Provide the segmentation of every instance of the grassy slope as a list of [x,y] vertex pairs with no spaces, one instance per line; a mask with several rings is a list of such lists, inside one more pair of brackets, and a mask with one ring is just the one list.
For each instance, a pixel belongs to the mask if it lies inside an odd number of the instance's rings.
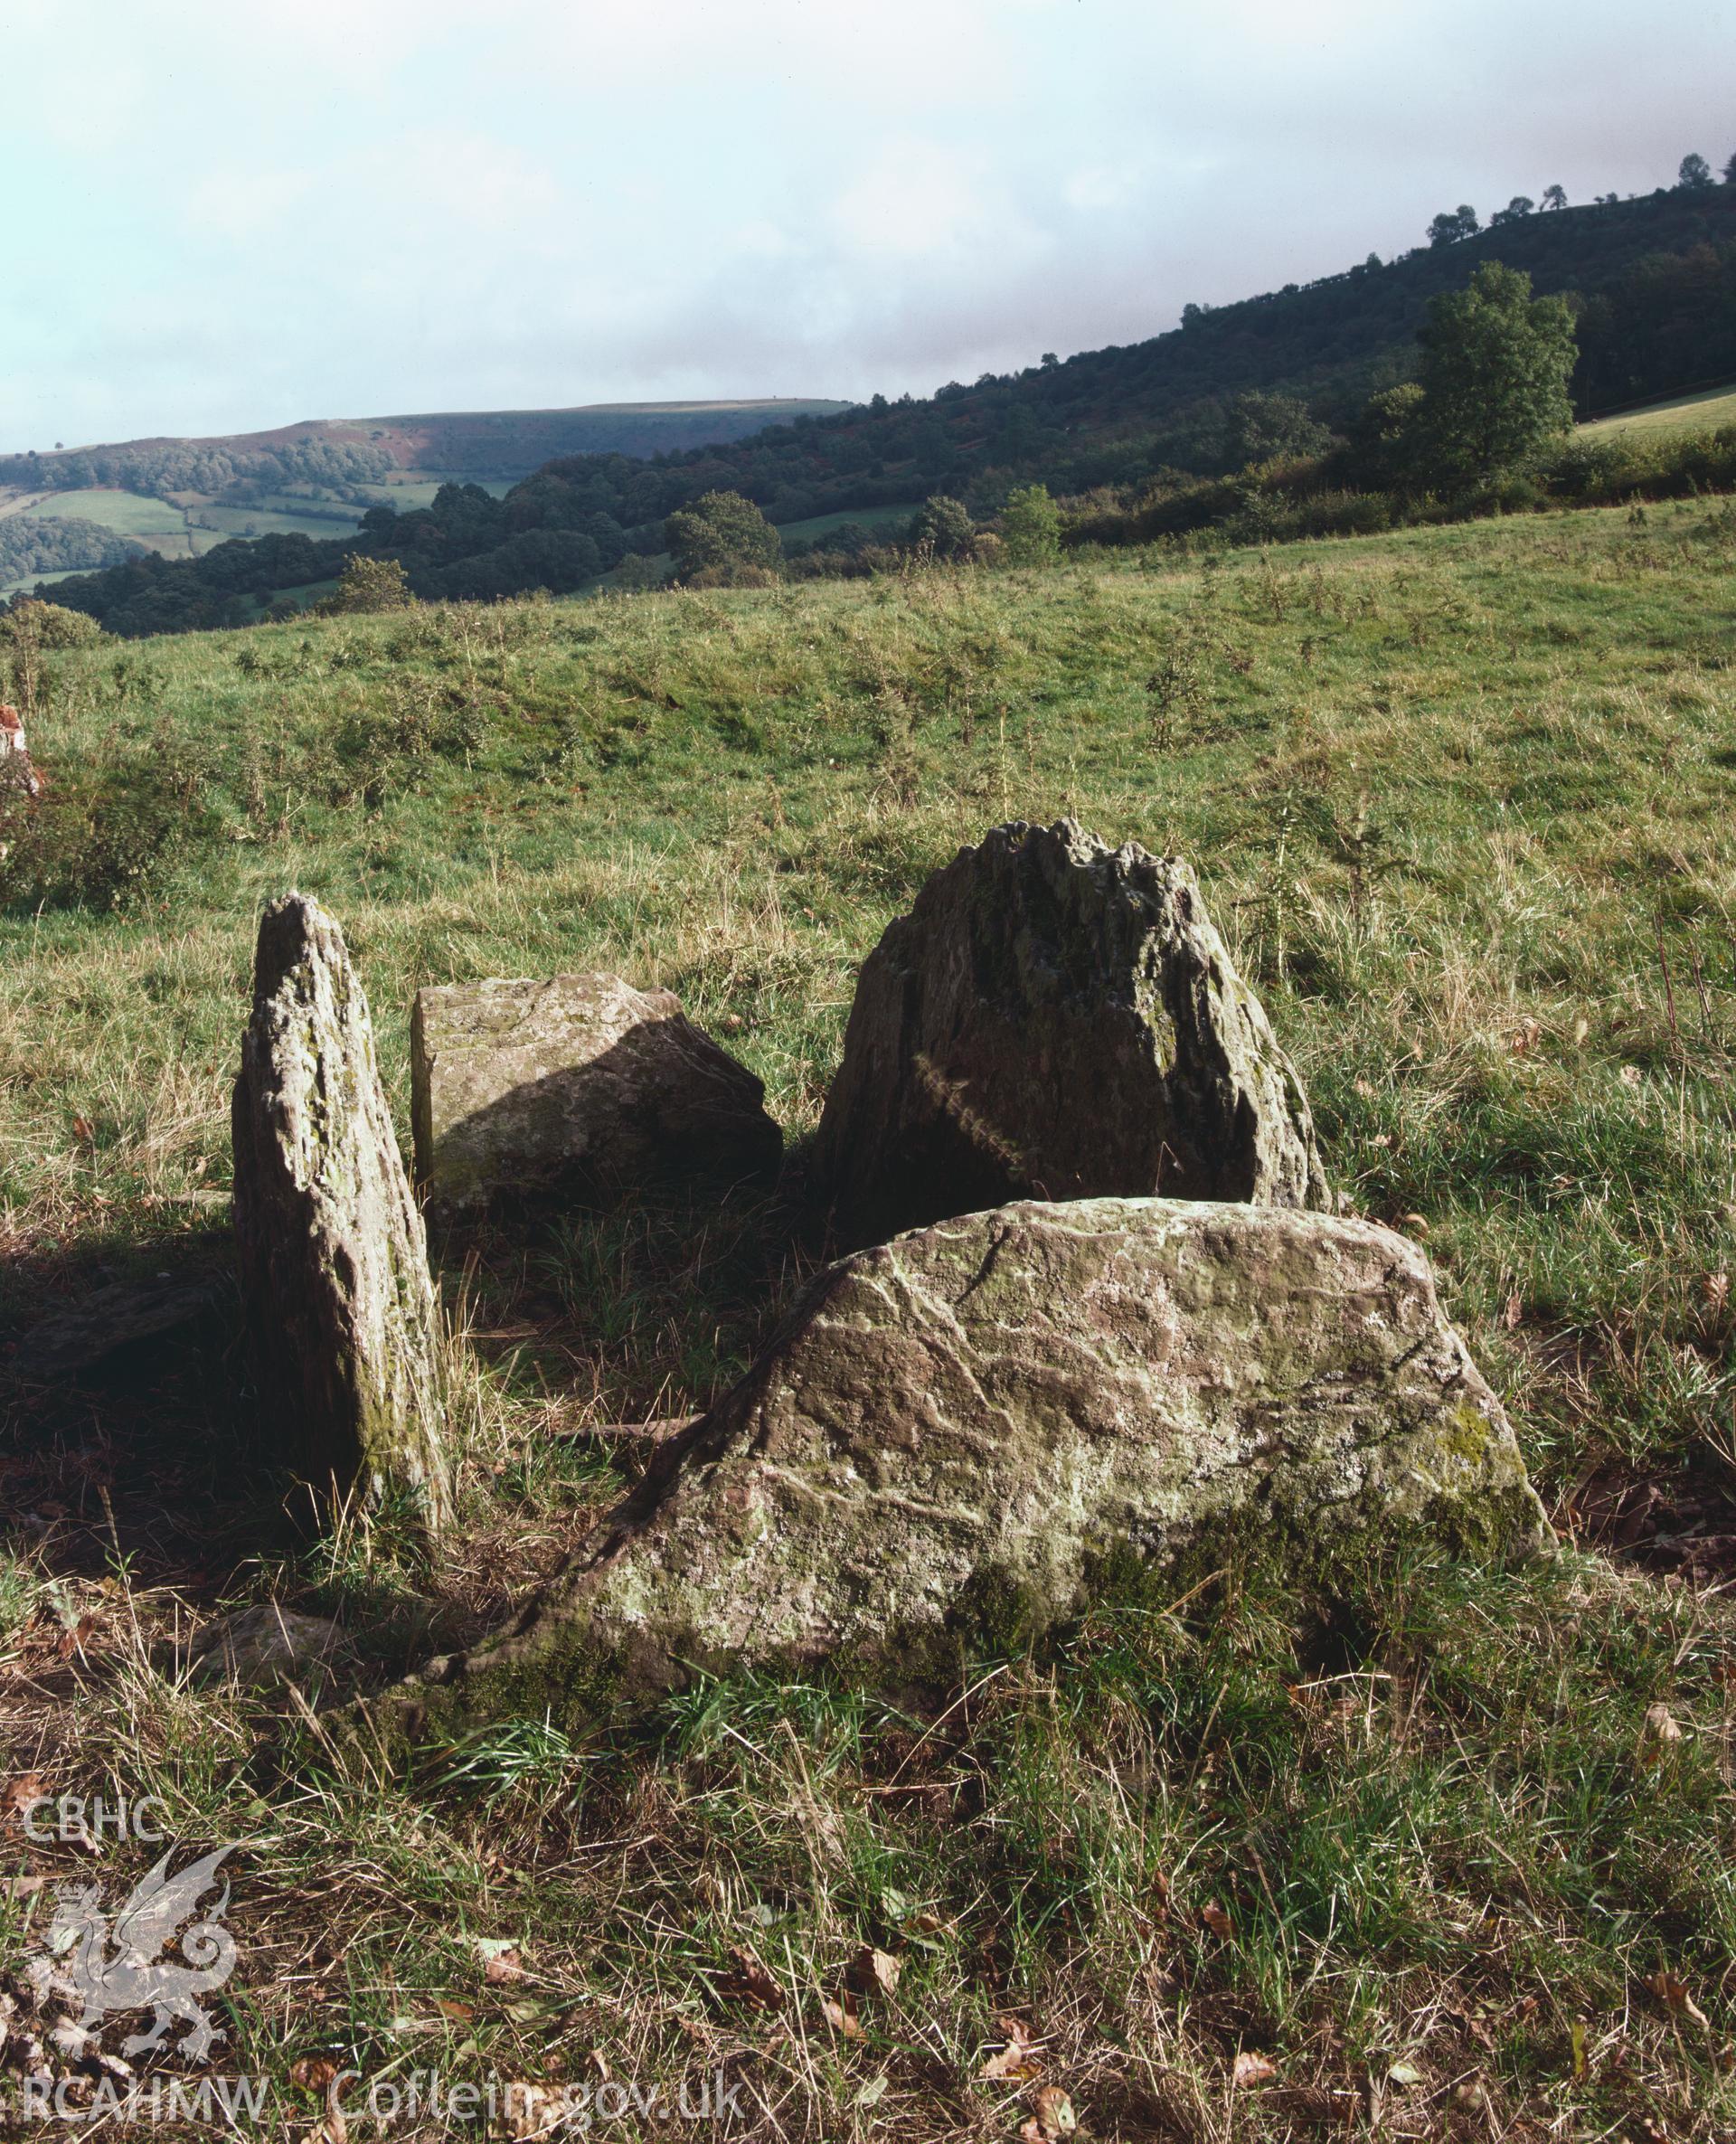
[[1648,433],[1712,430],[1736,422],[1736,388],[1720,387],[1671,399],[1580,426],[1581,433],[1595,437],[1630,431]]
[[898,505],[825,515],[779,524],[779,535],[786,545],[810,543],[846,524],[854,524],[873,532],[895,532],[901,534],[910,523],[912,510],[909,505]]
[[[184,735],[207,754],[227,836],[133,915],[53,913],[0,924],[0,1165],[11,1290],[0,1323],[104,1266],[168,1267],[223,1209],[227,1105],[257,902],[292,882],[322,893],[350,927],[401,1117],[409,995],[421,981],[604,964],[673,987],[767,1080],[772,1108],[797,1135],[815,1122],[860,956],[934,865],[994,820],[1058,814],[1188,855],[1312,1090],[1332,1169],[1363,1212],[1427,1233],[1447,1298],[1508,1401],[1561,1523],[1646,1537],[1731,1506],[1731,1267],[1736,1259],[1736,915],[1731,509],[1704,505],[1410,533],[1184,571],[1130,556],[1030,573],[423,613],[170,640],[61,660],[32,735],[50,770],[119,733]],[[1301,2136],[1369,2105],[1383,2135],[1722,2137],[1736,2116],[1726,2050],[1736,1938],[1728,1781],[1732,1618],[1681,1549],[1510,1575],[1420,1567],[1370,1573],[1326,1619],[1275,1581],[1222,1576],[1189,1606],[1107,1615],[1054,1658],[985,1667],[936,1721],[818,1688],[720,1689],[671,1708],[650,1743],[576,1748],[531,1724],[393,1780],[353,1779],[262,1705],[171,1686],[145,1647],[175,1615],[275,1583],[297,1602],[339,1611],[382,1665],[500,1613],[611,1490],[607,1449],[549,1431],[699,1404],[740,1365],[792,1281],[775,1214],[629,1212],[485,1247],[470,1298],[489,1367],[473,1398],[464,1545],[434,1581],[353,1543],[325,1559],[267,1551],[232,1477],[251,1412],[239,1366],[220,1354],[64,1409],[26,1439],[9,1494],[39,1515],[6,1567],[9,1768],[164,1793],[185,1837],[253,1840],[235,1866],[236,2058],[278,2073],[318,2045],[469,2075],[680,2077],[723,2061],[797,2134],[1012,2134],[1036,2083],[982,2074],[1016,2016],[1097,2136]],[[820,2011],[866,1941],[901,1960],[898,1992],[862,1998],[862,2039],[841,2040]],[[486,1985],[470,1936],[523,1938],[527,1979]],[[730,1979],[745,1944],[788,1993],[773,2012]],[[1267,2056],[1277,2079],[1238,2092],[1237,2051]],[[1675,1973],[1711,2025],[1657,1998]],[[116,1545],[134,1559],[128,1584],[100,1587]]]

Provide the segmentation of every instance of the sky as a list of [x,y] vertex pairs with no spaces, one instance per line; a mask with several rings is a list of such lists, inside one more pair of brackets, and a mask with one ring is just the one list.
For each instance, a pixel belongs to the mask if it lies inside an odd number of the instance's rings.
[[1691,149],[1722,167],[1736,146],[1736,9],[1726,0],[10,0],[0,4],[0,450],[259,429],[306,419],[678,398],[895,394],[1163,332],[1187,302],[1219,303],[1415,246],[1434,213],[1468,201],[1481,213],[1560,182],[1573,201],[1666,184]]

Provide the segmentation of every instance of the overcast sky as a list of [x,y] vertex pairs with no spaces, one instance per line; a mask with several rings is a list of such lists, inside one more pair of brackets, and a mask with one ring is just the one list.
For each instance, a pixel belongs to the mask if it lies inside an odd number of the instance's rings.
[[306,418],[720,395],[897,393],[1165,330],[1187,301],[1220,302],[1412,246],[1435,211],[1468,200],[1484,215],[1516,193],[1649,191],[1696,149],[1721,168],[1736,146],[1736,8],[1727,0],[0,0],[0,449],[260,428]]

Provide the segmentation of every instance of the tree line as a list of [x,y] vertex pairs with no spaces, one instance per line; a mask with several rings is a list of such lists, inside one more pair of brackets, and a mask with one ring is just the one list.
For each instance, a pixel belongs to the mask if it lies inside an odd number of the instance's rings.
[[[1153,499],[1191,498],[1179,521],[1226,519],[1205,486],[1285,459],[1327,473],[1326,489],[1406,497],[1420,487],[1423,437],[1383,395],[1413,383],[1436,306],[1465,290],[1470,271],[1494,263],[1530,278],[1538,298],[1558,299],[1570,324],[1565,407],[1656,397],[1736,370],[1736,184],[1693,181],[1638,200],[1529,213],[1403,257],[1217,309],[1191,307],[1182,328],[1141,344],[946,386],[928,400],[879,398],[835,417],[803,417],[738,442],[638,460],[623,455],[561,457],[496,500],[474,485],[447,485],[429,509],[370,508],[356,537],[326,542],[286,536],[218,546],[198,561],[137,559],[57,592],[130,634],[248,622],[292,590],[336,581],[352,553],[397,560],[417,597],[486,599],[539,587],[566,593],[610,572],[644,580],[651,557],[681,554],[670,529],[708,498],[739,497],[772,525],[839,513],[847,518],[817,552],[825,570],[861,570],[880,548],[851,513],[947,498],[980,524],[1030,488],[1084,502],[1072,524],[1148,515]],[[1467,478],[1441,466],[1434,480],[1450,489]]]
[[256,503],[259,496],[291,484],[312,485],[362,502],[368,495],[358,487],[381,482],[393,464],[382,448],[336,444],[311,436],[268,449],[170,440],[42,454],[33,452],[0,456],[0,485],[53,492],[106,486],[163,498],[180,492],[220,497],[239,494],[231,503]]

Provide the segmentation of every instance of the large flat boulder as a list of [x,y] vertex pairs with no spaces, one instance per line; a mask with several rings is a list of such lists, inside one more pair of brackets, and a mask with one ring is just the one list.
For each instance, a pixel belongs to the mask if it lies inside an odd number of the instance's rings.
[[233,1096],[234,1212],[239,1280],[261,1373],[260,1395],[278,1456],[326,1507],[343,1501],[374,1508],[390,1503],[432,1526],[447,1515],[448,1474],[442,1446],[443,1334],[420,1215],[412,1196],[378,1072],[369,1010],[337,922],[313,900],[293,893],[269,904],[259,921],[252,1010]]
[[1442,1312],[1426,1257],[1414,1243],[1373,1224],[1291,1209],[1207,1202],[1099,1200],[1017,1204],[910,1233],[829,1267],[744,1382],[670,1447],[510,1631],[474,1651],[437,1660],[393,1702],[459,1719],[646,1702],[700,1670],[837,1664],[897,1679],[963,1643],[1014,1641],[1079,1610],[1109,1573],[1247,1543],[1318,1567],[1406,1529],[1492,1551],[1540,1530],[1542,1516],[1504,1411]]
[[686,1017],[673,993],[639,991],[617,976],[599,973],[533,980],[501,979],[425,988],[418,993],[412,1012],[412,1119],[418,1181],[435,1208],[455,1214],[508,1199],[578,1190],[614,1190],[651,1180],[703,1176],[723,1181],[775,1175],[782,1157],[782,1133],[765,1111],[763,1083]]
[[1332,1204],[1306,1098],[1257,998],[1237,974],[1186,864],[1128,845],[1115,850],[1065,819],[1053,826],[1002,826],[934,875],[864,962],[814,1153],[813,1180],[843,1245],[863,1244],[931,1221],[1024,1197],[1146,1196],[1237,1200],[1325,1210]]

